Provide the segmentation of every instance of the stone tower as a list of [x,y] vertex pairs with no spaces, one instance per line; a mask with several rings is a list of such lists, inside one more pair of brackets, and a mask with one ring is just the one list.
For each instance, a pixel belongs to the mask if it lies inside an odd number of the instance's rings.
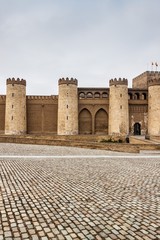
[[109,85],[110,85],[109,104],[109,135],[115,135],[113,134],[122,135],[127,135],[129,132],[129,118],[128,99],[128,80],[123,78],[124,79],[119,78],[119,79],[110,80]]
[[19,79],[15,80],[14,78],[10,79],[9,77],[6,82],[7,86],[6,101],[5,120],[5,134],[13,134],[18,135],[27,133],[26,132],[26,81],[22,79],[21,80]]
[[151,135],[160,135],[160,101],[159,103],[160,97],[160,77],[158,78],[154,78],[149,80],[148,83],[148,134]]
[[74,78],[69,79],[67,78],[65,79],[63,78],[58,80],[60,81],[58,82],[59,86],[58,109],[58,135],[74,135],[78,134],[78,99],[77,86],[78,82],[77,79],[72,79]]

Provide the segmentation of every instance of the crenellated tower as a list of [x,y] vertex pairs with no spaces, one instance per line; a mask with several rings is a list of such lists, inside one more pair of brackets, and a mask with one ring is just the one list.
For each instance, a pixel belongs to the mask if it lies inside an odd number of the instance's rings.
[[148,134],[151,135],[160,135],[160,101],[159,103],[160,95],[160,77],[158,78],[153,78],[148,81]]
[[74,135],[78,134],[78,100],[77,87],[78,83],[77,79],[70,78],[72,79],[67,78],[65,79],[63,78],[58,80],[60,81],[58,82],[59,86],[58,106],[58,135]]
[[110,87],[109,102],[109,135],[115,135],[113,134],[122,135],[127,135],[129,132],[129,118],[128,99],[128,80],[123,78],[122,80],[121,78],[117,79],[115,77],[114,81],[112,78],[109,82]]
[[22,79],[20,80],[19,78],[17,79],[12,78],[11,80],[10,78],[6,80],[7,90],[6,97],[6,101],[5,120],[5,134],[13,134],[18,135],[25,134],[26,132],[26,81]]

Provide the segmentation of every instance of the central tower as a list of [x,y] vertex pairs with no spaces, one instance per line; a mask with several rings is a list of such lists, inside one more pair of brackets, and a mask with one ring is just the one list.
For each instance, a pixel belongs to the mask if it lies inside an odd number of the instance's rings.
[[78,134],[78,101],[77,86],[78,82],[77,79],[70,78],[72,79],[67,78],[65,79],[63,78],[58,80],[60,81],[58,82],[59,86],[58,106],[58,135],[74,135]]
[[110,80],[109,85],[110,85],[109,104],[109,135],[115,135],[113,134],[122,135],[127,135],[129,132],[129,119],[128,100],[128,80],[123,78],[124,79],[119,78],[119,79]]

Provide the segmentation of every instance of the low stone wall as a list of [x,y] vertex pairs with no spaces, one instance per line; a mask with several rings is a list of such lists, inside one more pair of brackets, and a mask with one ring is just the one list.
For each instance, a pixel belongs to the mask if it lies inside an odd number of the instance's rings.
[[100,141],[104,139],[104,136],[79,136],[81,137],[75,136],[37,136],[33,135],[15,136],[9,136],[1,135],[0,138],[0,142],[6,143],[10,143],[31,144],[45,145],[60,146],[69,146],[85,148],[96,149],[101,149],[106,150],[123,152],[134,153],[138,153],[140,149],[139,150],[139,146],[129,144],[125,143],[114,143],[102,142]]
[[144,144],[142,145],[147,144],[147,145],[151,143],[148,141],[149,140],[139,138],[132,136],[130,138],[130,143],[133,144]]
[[114,151],[122,152],[135,153],[139,153],[140,150],[160,150],[160,144],[136,144],[118,143],[100,142],[104,139],[106,139],[106,136],[95,136],[65,136],[56,136],[58,135],[50,136],[40,136],[32,135],[16,136],[12,136],[0,135],[0,142],[7,143],[31,144],[43,145],[62,146],[69,146],[85,148],[96,149],[100,149]]
[[155,141],[160,142],[160,136],[150,136],[150,140],[151,140]]

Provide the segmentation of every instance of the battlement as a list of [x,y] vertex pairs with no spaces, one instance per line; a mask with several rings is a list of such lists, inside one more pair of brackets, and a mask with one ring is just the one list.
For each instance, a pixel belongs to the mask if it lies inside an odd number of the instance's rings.
[[111,79],[109,82],[109,86],[118,85],[128,85],[128,80],[124,78],[123,79],[119,78],[120,79],[114,78],[116,79]]
[[27,96],[27,99],[30,100],[58,100],[58,96],[56,95],[52,95],[50,96]]
[[78,85],[78,80],[76,79],[70,78],[72,79],[66,78],[67,79],[62,78],[60,80],[59,78],[58,84],[60,85],[65,84],[69,85],[67,84],[71,84]]
[[148,82],[149,80],[154,78],[155,79],[160,78],[160,72],[156,71],[146,71],[134,78],[133,77],[132,86],[135,89],[139,88],[137,89],[147,89],[148,87]]
[[6,80],[6,84],[8,85],[9,84],[13,84],[22,85],[26,86],[26,80],[17,78],[18,79],[12,78],[13,79],[9,78]]
[[160,85],[160,77],[158,78],[152,78],[148,80],[148,87],[158,85]]
[[144,72],[136,77],[134,79],[133,77],[133,81],[135,79],[140,79],[144,77],[150,78],[153,77],[157,77],[155,78],[160,77],[160,72],[158,71],[147,71],[145,72]]

